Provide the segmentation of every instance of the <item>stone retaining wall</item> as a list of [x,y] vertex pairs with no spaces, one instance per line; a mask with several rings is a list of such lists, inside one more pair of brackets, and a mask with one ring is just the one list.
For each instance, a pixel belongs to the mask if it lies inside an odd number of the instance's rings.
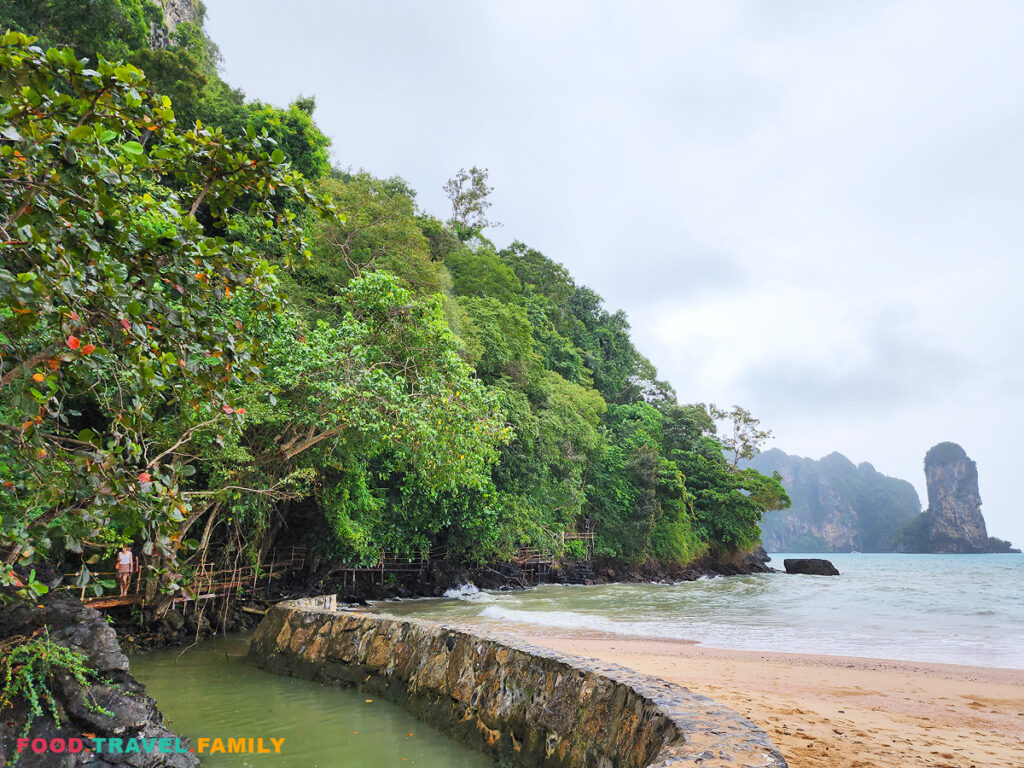
[[250,657],[257,665],[272,672],[337,684],[353,685],[369,694],[390,699],[437,728],[496,757],[529,768],[679,768],[698,765],[707,768],[787,768],[783,757],[756,725],[713,700],[678,686],[619,667],[539,648],[502,635],[493,635],[423,620],[333,609],[330,597],[284,602],[273,607],[260,625],[251,644]]

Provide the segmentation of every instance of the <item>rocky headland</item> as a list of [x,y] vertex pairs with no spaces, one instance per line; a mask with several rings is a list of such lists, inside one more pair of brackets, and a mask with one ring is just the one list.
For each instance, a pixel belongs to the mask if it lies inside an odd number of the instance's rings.
[[943,442],[934,446],[926,453],[924,466],[928,493],[929,507],[900,531],[895,540],[895,551],[913,553],[946,553],[963,554],[1013,551],[1008,542],[989,536],[981,507],[977,465],[957,443]]
[[855,464],[842,454],[835,452],[816,460],[787,454],[779,449],[772,449],[757,456],[750,465],[764,473],[779,472],[792,501],[791,508],[767,512],[762,522],[762,540],[770,552],[879,552],[891,550],[893,536],[922,510],[918,494],[911,483],[879,473],[870,463]]
[[818,460],[789,455],[775,448],[758,456],[750,465],[764,473],[778,472],[791,498],[792,507],[767,513],[762,522],[762,538],[767,549],[776,552],[851,552],[966,553],[1013,552],[1010,543],[988,535],[981,509],[977,466],[957,443],[943,442],[929,450],[924,461],[928,493],[928,509],[922,513],[918,494],[910,482],[881,474],[867,461],[857,465],[836,451]]

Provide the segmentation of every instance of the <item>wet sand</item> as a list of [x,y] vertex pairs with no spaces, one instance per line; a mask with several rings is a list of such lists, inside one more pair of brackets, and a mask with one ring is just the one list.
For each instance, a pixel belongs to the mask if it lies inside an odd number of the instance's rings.
[[619,664],[684,685],[728,705],[763,727],[794,768],[1024,768],[1024,670],[1016,670],[816,655],[725,650],[678,642],[525,633],[525,640],[565,652]]

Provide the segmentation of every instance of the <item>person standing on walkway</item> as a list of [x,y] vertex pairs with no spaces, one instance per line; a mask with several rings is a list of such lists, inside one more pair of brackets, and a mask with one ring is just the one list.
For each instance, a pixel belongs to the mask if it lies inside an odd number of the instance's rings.
[[117,556],[116,574],[120,589],[121,596],[127,595],[131,575],[135,568],[135,558],[128,544],[124,544]]

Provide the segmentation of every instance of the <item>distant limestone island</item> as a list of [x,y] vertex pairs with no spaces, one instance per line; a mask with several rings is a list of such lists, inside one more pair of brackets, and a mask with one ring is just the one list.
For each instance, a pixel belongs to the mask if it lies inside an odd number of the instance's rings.
[[762,540],[767,551],[796,552],[851,552],[967,553],[1017,552],[1009,542],[988,535],[981,507],[976,463],[955,443],[943,442],[930,449],[924,458],[929,508],[922,513],[920,499],[912,483],[878,473],[868,462],[856,465],[837,451],[817,460],[790,455],[776,448],[758,455],[750,464],[762,473],[779,472],[792,501],[791,508],[767,513],[762,522]]

